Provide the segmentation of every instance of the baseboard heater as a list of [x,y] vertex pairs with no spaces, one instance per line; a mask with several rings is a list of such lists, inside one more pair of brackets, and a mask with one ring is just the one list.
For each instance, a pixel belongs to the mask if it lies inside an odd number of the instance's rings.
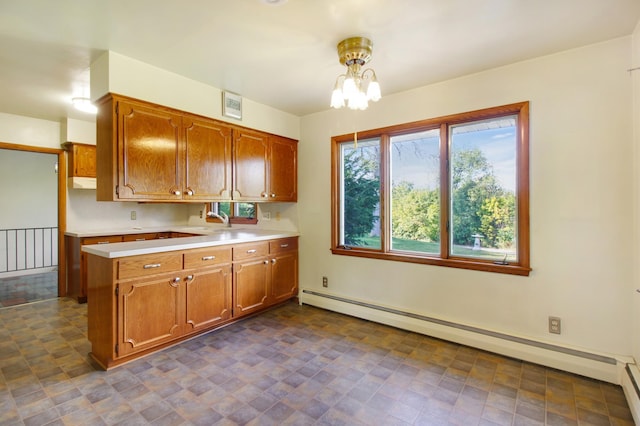
[[625,370],[628,376],[628,377],[632,384],[636,394],[637,398],[640,399],[640,388],[631,369],[629,364],[625,365]]
[[622,386],[630,409],[633,417],[636,424],[640,424],[640,388],[639,384],[640,376],[640,371],[636,365],[627,363],[625,367],[626,376],[623,376],[622,381]]
[[514,336],[458,323],[399,310],[370,303],[349,299],[342,297],[304,289],[303,293],[319,297],[327,298],[341,302],[355,305],[389,313],[432,323],[496,338],[557,352],[612,365],[617,365],[616,358],[591,353],[533,340]]

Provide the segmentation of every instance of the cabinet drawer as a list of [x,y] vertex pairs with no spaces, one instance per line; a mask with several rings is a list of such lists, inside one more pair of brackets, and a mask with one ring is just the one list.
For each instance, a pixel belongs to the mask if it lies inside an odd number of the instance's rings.
[[239,244],[233,247],[233,261],[240,260],[249,259],[258,257],[265,256],[269,253],[269,242],[257,242],[253,243]]
[[231,247],[213,247],[187,251],[184,255],[184,265],[185,269],[192,268],[198,268],[228,263],[231,261]]
[[168,253],[162,253],[150,255],[135,256],[121,259],[118,263],[118,279],[124,279],[170,272],[174,272],[179,275],[182,268],[182,254],[179,252],[172,252]]
[[123,240],[121,235],[117,235],[115,236],[108,236],[90,237],[82,238],[81,245],[104,244],[122,242]]
[[294,237],[290,238],[285,238],[274,240],[269,242],[269,247],[270,245],[269,251],[271,254],[283,252],[287,251],[298,250],[298,239]]

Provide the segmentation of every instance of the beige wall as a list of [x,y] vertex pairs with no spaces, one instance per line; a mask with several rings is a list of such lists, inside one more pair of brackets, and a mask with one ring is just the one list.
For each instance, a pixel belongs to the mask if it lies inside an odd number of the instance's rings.
[[[633,322],[631,338],[630,339],[633,345],[633,355],[636,362],[640,361],[640,294],[635,291],[640,288],[640,68],[631,72],[631,76],[633,87],[633,107],[632,112],[634,128],[634,160],[635,164],[633,177],[634,197],[635,202],[633,211],[635,250],[633,258],[634,270],[634,279],[629,292],[633,301]],[[636,27],[633,35],[632,52],[632,57],[629,68],[633,68],[640,67],[640,22]]]
[[[329,276],[329,293],[515,336],[598,353],[627,356],[631,354],[631,324],[630,284],[633,278],[634,217],[632,197],[634,170],[631,83],[629,75],[631,36],[487,71],[386,97],[363,112],[333,110],[303,117],[301,126],[299,200],[301,242],[300,278],[301,288],[322,292],[321,276]],[[361,129],[374,128],[526,100],[530,101],[531,144],[531,275],[526,277],[333,255],[330,250],[330,137]],[[548,334],[547,321],[549,315],[562,317],[562,335]]]
[[0,229],[43,227],[57,227],[58,223],[57,204],[58,206],[57,195],[58,176],[55,170],[55,165],[58,161],[58,156],[55,154],[21,151],[6,149],[0,149],[0,181],[6,183],[6,193],[10,195],[8,202],[0,209]]

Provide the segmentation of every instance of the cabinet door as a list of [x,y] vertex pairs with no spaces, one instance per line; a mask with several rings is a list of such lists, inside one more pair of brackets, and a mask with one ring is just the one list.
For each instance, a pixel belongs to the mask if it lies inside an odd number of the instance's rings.
[[267,186],[268,178],[268,165],[269,143],[267,135],[256,132],[234,130],[233,146],[234,160],[233,199],[237,201],[256,201],[265,200],[268,196],[268,190]]
[[75,142],[72,146],[72,153],[71,176],[80,177],[96,177],[96,145],[76,144]]
[[238,317],[249,314],[267,307],[269,297],[268,284],[270,267],[269,262],[266,258],[258,258],[233,264],[233,301],[234,305],[233,312],[233,317]]
[[188,274],[185,279],[186,281],[186,312],[187,332],[197,331],[202,328],[206,328],[225,321],[231,318],[232,301],[231,296],[231,266],[228,264],[219,267],[197,270]]
[[271,257],[271,303],[278,303],[289,299],[297,295],[298,289],[298,256],[297,251],[292,251],[278,254]]
[[185,127],[185,148],[186,152],[185,183],[183,198],[187,200],[229,200],[231,196],[231,163],[232,159],[231,128],[217,122],[189,117],[185,117],[183,122]]
[[151,200],[182,200],[182,176],[181,165],[183,161],[180,143],[181,117],[168,111],[125,101],[118,101],[118,199]]
[[118,284],[118,343],[117,356],[121,357],[167,342],[181,335],[183,331],[179,313],[183,312],[180,308],[181,277],[174,275],[158,275]]
[[297,201],[297,142],[292,140],[278,137],[271,137],[270,142],[270,157],[269,180],[269,196],[271,201]]

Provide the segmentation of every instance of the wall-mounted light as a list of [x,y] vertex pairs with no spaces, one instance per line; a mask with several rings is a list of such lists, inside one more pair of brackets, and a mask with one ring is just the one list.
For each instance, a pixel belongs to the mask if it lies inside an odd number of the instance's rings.
[[331,107],[336,108],[341,108],[346,105],[351,109],[358,109],[363,110],[367,108],[369,101],[378,101],[381,97],[380,85],[377,80],[375,72],[371,67],[362,71],[362,66],[369,62],[372,52],[372,43],[369,39],[362,37],[351,37],[340,42],[337,46],[339,58],[341,64],[347,66],[347,72],[337,77],[331,100]]
[[83,97],[72,97],[72,103],[75,108],[81,111],[93,114],[97,114],[97,107],[92,104],[89,98]]

